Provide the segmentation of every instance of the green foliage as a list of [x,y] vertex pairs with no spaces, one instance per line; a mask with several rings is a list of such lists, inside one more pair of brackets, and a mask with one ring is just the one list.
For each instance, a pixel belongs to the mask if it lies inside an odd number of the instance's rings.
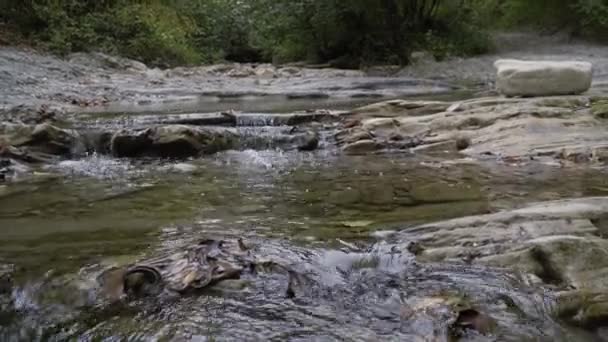
[[599,38],[608,39],[608,1],[604,0],[590,0],[584,1],[580,0],[572,6],[580,18],[579,27],[581,34]]
[[23,32],[43,42],[50,50],[60,54],[81,51],[99,50],[138,59],[153,65],[170,65],[191,64],[199,62],[199,55],[190,45],[190,35],[195,30],[189,18],[178,14],[176,10],[160,1],[144,1],[140,2],[121,0],[110,1],[106,0],[27,0],[21,3],[17,0],[7,0],[2,11],[7,14],[2,18],[19,26]]
[[453,6],[451,1],[429,0],[352,0],[347,2],[338,0],[306,0],[300,1],[278,0],[258,0],[254,9],[256,23],[252,43],[277,61],[281,61],[305,58],[316,61],[333,61],[334,65],[356,67],[364,64],[387,63],[395,64],[406,63],[413,48],[427,48],[427,44],[431,44],[438,54],[447,55],[476,53],[486,50],[489,45],[486,35],[477,34],[480,30],[474,21],[473,11],[465,12],[463,6]]
[[272,61],[278,63],[299,60],[330,63],[336,66],[351,67],[380,63],[405,63],[413,50],[428,50],[440,59],[450,56],[485,53],[491,46],[486,28],[508,27],[520,29],[524,27],[540,28],[547,32],[566,31],[577,35],[602,39],[608,38],[608,0],[300,0],[0,0],[0,21],[18,28],[21,34],[38,42],[59,54],[81,51],[103,51],[138,59],[152,65],[167,66],[226,60],[243,61]]
[[[598,39],[606,41],[608,37],[608,0],[537,0],[533,1],[521,0],[489,0],[484,2],[494,4],[495,11],[486,12],[500,18],[494,23],[501,23],[503,27],[512,28],[529,27],[550,33],[560,31],[568,32],[576,36]],[[485,0],[476,0],[482,2]]]
[[106,26],[107,37],[113,33],[114,45],[118,52],[128,57],[139,59],[152,64],[159,65],[166,64],[173,65],[198,63],[200,57],[190,44],[190,36],[194,31],[194,26],[188,17],[181,17],[173,8],[157,3],[150,5],[134,4],[116,9],[110,12],[106,22],[113,27]]

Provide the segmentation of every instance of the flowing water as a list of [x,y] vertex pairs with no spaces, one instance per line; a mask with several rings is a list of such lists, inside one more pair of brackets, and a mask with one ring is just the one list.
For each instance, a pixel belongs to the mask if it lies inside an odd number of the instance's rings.
[[[152,251],[177,248],[182,244],[211,235],[237,236],[268,241],[268,247],[281,251],[307,250],[313,255],[304,258],[313,267],[330,269],[350,257],[339,250],[343,243],[367,244],[384,239],[389,232],[411,225],[517,207],[535,201],[608,194],[608,180],[603,169],[564,169],[547,165],[518,166],[473,162],[456,155],[381,154],[350,157],[327,148],[315,152],[255,151],[232,151],[185,161],[149,160],[124,160],[95,155],[42,168],[34,180],[0,186],[0,264],[15,265],[16,287],[11,294],[15,308],[0,314],[0,340],[142,340],[310,340],[412,340],[416,335],[398,320],[399,310],[394,308],[396,289],[378,287],[398,281],[411,300],[435,290],[459,293],[474,293],[478,305],[483,305],[509,328],[498,333],[505,340],[551,340],[562,335],[565,341],[579,333],[552,320],[543,305],[550,305],[550,297],[523,287],[503,271],[440,265],[431,267],[389,268],[389,272],[352,272],[305,303],[286,301],[280,286],[282,280],[272,276],[245,293],[215,294],[184,298],[156,306],[125,306],[92,312],[86,293],[68,286],[42,286],[67,277],[82,277],[92,268],[137,258]],[[516,311],[504,309],[513,306],[527,313],[525,321]],[[416,321],[418,331],[429,322]],[[586,335],[576,335],[583,341]]]

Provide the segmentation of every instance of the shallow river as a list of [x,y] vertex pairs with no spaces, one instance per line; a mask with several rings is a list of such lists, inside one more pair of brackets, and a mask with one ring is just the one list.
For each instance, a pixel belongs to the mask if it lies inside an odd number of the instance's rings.
[[[487,163],[474,163],[459,156],[392,154],[348,156],[329,149],[312,152],[249,151],[228,152],[192,160],[177,162],[153,160],[120,160],[95,155],[42,169],[35,181],[0,186],[0,263],[16,264],[18,287],[12,292],[18,311],[0,314],[0,340],[56,339],[113,340],[169,339],[220,340],[373,340],[385,328],[385,340],[398,339],[389,326],[374,329],[374,335],[362,328],[351,330],[332,314],[323,315],[323,310],[287,309],[272,291],[244,298],[204,295],[150,310],[127,308],[95,315],[74,302],[79,300],[69,287],[42,296],[37,292],[41,282],[71,274],[83,273],[87,266],[111,264],[114,260],[131,260],[151,250],[176,246],[185,241],[210,235],[230,235],[267,238],[321,251],[341,247],[337,239],[352,243],[379,241],[389,232],[410,225],[513,208],[535,201],[608,194],[608,179],[602,169],[568,169],[539,165],[524,167]],[[509,291],[497,278],[481,271],[467,278],[461,270],[440,272],[461,285],[477,281]],[[536,341],[546,327],[561,329],[561,324],[523,322],[522,326],[531,327],[512,334],[513,341],[525,336]],[[411,286],[434,285],[428,278]],[[522,304],[534,309],[535,303]]]

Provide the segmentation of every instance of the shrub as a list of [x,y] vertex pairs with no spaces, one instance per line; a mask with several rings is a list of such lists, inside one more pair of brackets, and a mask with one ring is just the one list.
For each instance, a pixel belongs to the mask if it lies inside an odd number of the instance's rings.
[[25,33],[40,41],[52,51],[62,55],[72,52],[97,50],[113,53],[117,53],[155,65],[193,64],[199,61],[198,53],[190,46],[189,37],[193,30],[193,25],[187,17],[179,15],[174,9],[158,1],[132,2],[134,1],[78,0],[53,1],[49,0],[27,0],[19,6],[15,0],[10,0],[4,6],[7,14],[4,19],[13,21]]

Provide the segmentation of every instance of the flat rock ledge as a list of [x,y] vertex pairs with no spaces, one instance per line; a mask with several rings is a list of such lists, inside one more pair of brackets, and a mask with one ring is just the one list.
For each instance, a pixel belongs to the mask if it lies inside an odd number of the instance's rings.
[[576,324],[587,327],[594,327],[600,324],[606,325],[608,314],[608,239],[608,196],[554,201],[532,204],[520,209],[479,216],[467,217],[407,228],[396,234],[399,240],[416,242],[418,247],[417,260],[425,262],[452,262],[506,268],[520,272],[530,284],[552,288],[558,295],[556,314]]
[[580,95],[527,98],[486,97],[454,102],[393,100],[378,103],[355,109],[345,116],[342,124],[335,135],[337,144],[347,153],[366,153],[392,149],[396,147],[411,148],[418,152],[458,153],[478,159],[496,159],[510,163],[524,163],[543,161],[565,165],[573,163],[605,163],[608,159],[608,98]]

